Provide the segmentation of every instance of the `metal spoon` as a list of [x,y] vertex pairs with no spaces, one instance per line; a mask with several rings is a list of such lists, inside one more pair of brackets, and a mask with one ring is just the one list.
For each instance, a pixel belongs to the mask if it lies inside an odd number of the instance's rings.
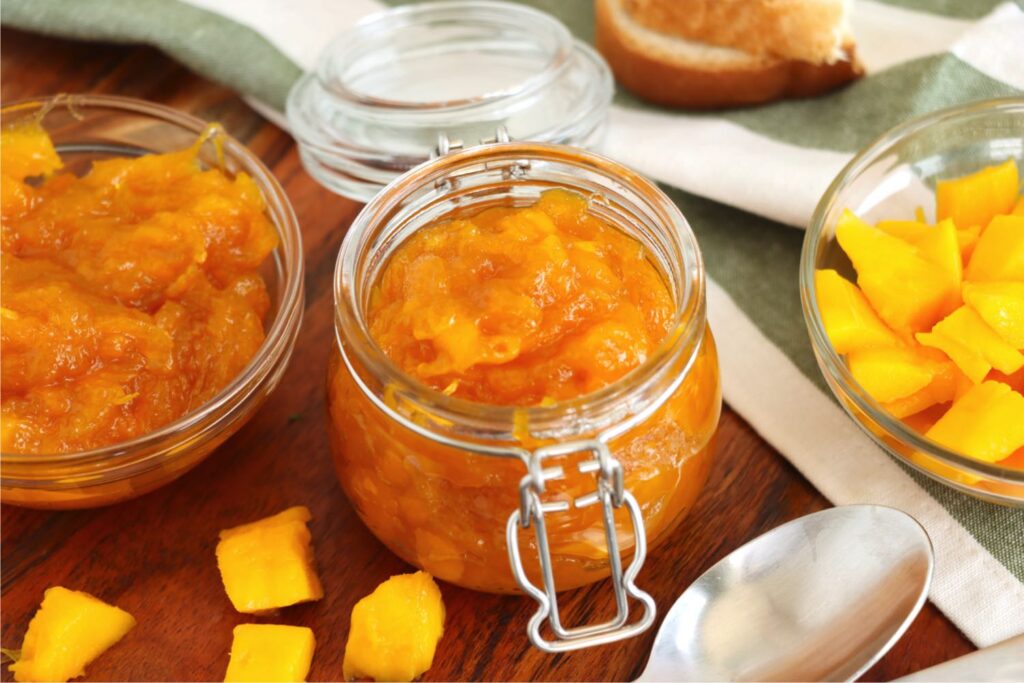
[[902,635],[925,602],[932,576],[933,554],[929,536],[915,519],[895,509],[872,505],[855,505],[828,509],[791,521],[742,546],[707,571],[679,597],[663,621],[641,681],[828,681],[855,680],[879,660]]

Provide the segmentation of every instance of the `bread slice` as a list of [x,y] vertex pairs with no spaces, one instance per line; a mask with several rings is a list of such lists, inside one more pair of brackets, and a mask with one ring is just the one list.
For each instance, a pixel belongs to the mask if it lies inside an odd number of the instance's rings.
[[850,41],[849,16],[853,0],[623,0],[624,9],[638,24],[658,32],[723,47],[732,47],[759,57],[772,57],[830,64],[844,59],[843,44]]
[[[856,59],[852,39],[840,44],[833,59],[816,62],[781,57],[762,48],[760,54],[730,46],[715,45],[705,40],[694,40],[665,32],[670,29],[691,31],[696,24],[688,24],[689,28],[665,25],[663,30],[653,30],[631,15],[630,6],[639,0],[596,0],[596,46],[609,63],[619,83],[640,97],[667,106],[705,109],[758,104],[786,97],[804,97],[822,94],[861,76],[864,70]],[[673,16],[693,3],[698,6],[719,2],[747,7],[762,3],[771,4],[773,0],[647,0],[637,5],[645,14],[647,22],[658,21],[651,7],[658,2],[669,8],[665,17]],[[720,36],[734,29],[704,25],[706,35]],[[845,37],[845,23],[833,28]],[[769,45],[763,37],[749,42]]]

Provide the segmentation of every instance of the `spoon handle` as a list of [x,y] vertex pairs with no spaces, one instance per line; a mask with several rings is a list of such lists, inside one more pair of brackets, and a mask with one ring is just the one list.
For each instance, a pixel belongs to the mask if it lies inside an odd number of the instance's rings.
[[970,654],[946,662],[899,679],[897,681],[930,682],[962,681],[987,682],[1015,682],[1024,681],[1024,633]]

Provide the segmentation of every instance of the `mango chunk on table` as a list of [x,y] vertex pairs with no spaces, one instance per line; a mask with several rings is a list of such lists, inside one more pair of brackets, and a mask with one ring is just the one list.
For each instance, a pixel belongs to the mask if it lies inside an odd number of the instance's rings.
[[927,437],[948,448],[985,462],[997,462],[1007,458],[1024,445],[1024,397],[1003,382],[987,381],[976,386],[955,402],[945,414],[926,433]]
[[236,610],[245,613],[256,613],[322,598],[322,587],[314,567],[310,533],[306,524],[311,518],[309,509],[298,505],[271,517],[222,531],[216,550],[217,561],[226,592]]
[[231,682],[301,683],[305,681],[309,671],[315,648],[315,639],[313,631],[306,627],[265,624],[242,624],[234,628],[230,657],[224,681]]
[[1008,213],[1013,209],[1019,190],[1019,175],[1016,163],[1011,159],[1001,164],[987,167],[969,175],[954,179],[937,181],[936,190],[936,205],[939,221],[950,217],[957,227],[962,229],[977,225],[984,227],[996,215]]
[[394,576],[383,582],[369,595],[360,600],[352,610],[350,629],[343,662],[344,679],[369,678],[379,681],[412,681],[429,669],[432,663],[437,644],[443,633],[445,610],[439,588],[429,574],[421,572]]
[[31,620],[23,642],[20,659],[9,666],[16,681],[66,681],[85,674],[85,667],[117,642],[136,625],[133,615],[83,592],[74,591],[58,586],[46,590],[40,607]]

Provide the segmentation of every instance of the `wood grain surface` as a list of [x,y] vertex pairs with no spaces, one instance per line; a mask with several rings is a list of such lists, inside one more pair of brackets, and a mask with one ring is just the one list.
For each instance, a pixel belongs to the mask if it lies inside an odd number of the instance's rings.
[[[3,647],[17,648],[46,588],[57,584],[86,591],[132,612],[139,624],[128,636],[89,667],[87,680],[223,680],[233,626],[252,620],[233,611],[221,586],[213,554],[218,531],[302,503],[313,511],[312,533],[326,597],[317,603],[286,609],[264,621],[312,626],[318,642],[310,680],[339,679],[352,604],[390,575],[410,570],[365,529],[342,494],[333,474],[324,425],[324,370],[332,338],[330,279],[340,241],[359,207],[322,189],[303,170],[290,137],[249,109],[236,95],[191,73],[150,48],[67,42],[5,30],[2,34],[2,98],[5,104],[18,98],[63,92],[110,93],[154,100],[221,123],[259,155],[284,185],[302,225],[307,266],[305,319],[292,362],[282,384],[253,420],[208,460],[175,483],[142,498],[105,509],[51,513],[2,506],[2,600],[0,608]],[[730,550],[781,523],[829,505],[798,472],[727,408],[722,418],[718,451],[710,480],[696,508],[671,539],[652,553],[637,582],[654,595],[662,615],[685,587]],[[527,598],[485,595],[442,584],[448,612],[446,630],[428,680],[629,680],[642,671],[655,630],[633,640],[575,654],[546,655],[528,646],[524,627],[535,606]],[[929,603],[903,638],[865,678],[885,681],[970,651],[972,645]],[[571,592],[563,601],[571,619],[610,610],[612,602],[605,583]]]

